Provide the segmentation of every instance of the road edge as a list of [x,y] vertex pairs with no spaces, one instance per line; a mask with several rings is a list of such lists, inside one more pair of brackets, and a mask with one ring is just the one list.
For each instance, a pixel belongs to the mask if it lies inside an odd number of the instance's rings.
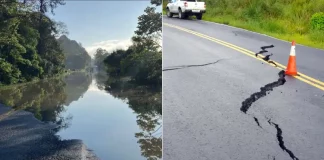
[[[232,26],[228,25],[227,25],[220,23],[209,21],[203,20],[199,20],[199,21],[207,23],[210,23],[218,25],[225,26],[231,28],[237,29],[248,32],[264,36],[270,38],[284,42],[291,44],[292,43],[286,40],[279,39],[268,35],[252,31],[245,29]],[[311,47],[301,44],[296,43],[298,44],[295,45],[300,46],[306,47],[308,48],[315,49],[319,50],[324,51],[324,49],[317,48]],[[163,19],[164,18],[168,16],[164,15],[162,17],[162,21]],[[163,34],[163,31],[162,32]]]

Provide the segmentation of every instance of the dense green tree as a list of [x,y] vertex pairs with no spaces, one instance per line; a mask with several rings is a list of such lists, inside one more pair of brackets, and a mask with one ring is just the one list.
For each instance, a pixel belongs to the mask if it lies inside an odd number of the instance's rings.
[[144,12],[146,13],[138,17],[138,24],[136,32],[135,30],[135,35],[132,39],[135,45],[140,46],[140,49],[144,48],[148,50],[156,50],[160,48],[159,40],[161,39],[162,29],[162,14],[158,12],[154,11],[157,9],[154,7],[147,7]]
[[[130,76],[132,80],[138,84],[143,85],[162,85],[162,58],[161,45],[162,23],[162,15],[160,12],[156,12],[156,7],[149,7],[144,10],[144,14],[138,17],[138,24],[137,29],[134,36],[132,37],[133,45],[126,50],[117,50],[113,52],[106,57],[104,61],[106,65],[109,76]],[[152,0],[151,3],[157,6],[161,5],[161,0]]]
[[13,1],[6,2],[0,3],[0,84],[5,83],[9,84],[18,82],[21,73],[16,66],[16,64],[11,64],[16,62],[15,58],[19,58],[19,53],[26,51],[24,47],[19,43],[19,39],[18,28],[20,24],[18,14],[18,4]]
[[49,8],[53,11],[60,3],[61,5],[63,1],[59,0],[55,1],[39,0],[42,1],[42,7],[43,8],[38,11],[33,8],[41,5],[38,1],[4,0],[0,2],[0,81],[0,85],[12,84],[22,82],[30,81],[36,79],[52,76],[63,72],[64,66],[64,55],[55,37],[58,34],[66,31],[63,24],[54,21],[49,18],[45,14]]
[[[39,23],[42,23],[38,29],[38,31],[40,35],[40,37],[38,41],[37,49],[38,53],[42,59],[41,64],[41,65],[44,69],[45,73],[45,75],[50,75],[57,74],[62,72],[64,68],[64,53],[55,37],[56,36],[51,33],[57,33],[56,23],[49,18],[45,16],[43,16],[42,21]],[[38,16],[38,14],[35,15]]]
[[133,51],[131,48],[126,50],[119,49],[113,52],[108,56],[104,59],[104,63],[105,63],[107,67],[107,71],[109,75],[114,76],[121,76],[121,70],[122,66],[121,65],[121,61],[127,57],[129,55],[133,53]]

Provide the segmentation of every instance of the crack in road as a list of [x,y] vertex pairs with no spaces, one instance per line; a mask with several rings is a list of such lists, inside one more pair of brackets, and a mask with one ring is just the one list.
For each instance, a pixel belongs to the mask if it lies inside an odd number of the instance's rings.
[[[240,109],[242,112],[246,114],[246,113],[254,102],[270,93],[271,90],[272,92],[274,88],[285,84],[286,80],[285,79],[285,74],[284,70],[281,70],[278,74],[279,78],[277,81],[267,84],[263,87],[260,88],[260,92],[253,93],[251,96],[244,101],[243,100],[242,105]],[[290,157],[294,160],[299,160],[294,154],[294,153],[285,146],[284,141],[282,135],[282,130],[279,126],[279,125],[273,122],[271,122],[271,119],[268,119],[268,122],[270,125],[275,127],[277,131],[277,139],[279,143],[280,148],[284,151],[289,154]],[[254,116],[254,120],[260,128],[262,128],[260,124],[258,119]],[[275,160],[275,157],[272,158]]]
[[[268,52],[266,49],[269,48],[273,48],[274,46],[275,45],[272,45],[268,46],[262,46],[261,48],[262,50],[254,55],[257,57],[259,55],[257,54],[262,54]],[[263,58],[262,59],[267,62],[273,64],[277,67],[276,63],[270,60],[270,56],[274,55],[272,53],[268,55],[267,55]]]
[[253,117],[255,121],[260,128],[262,128],[257,118],[255,117]]
[[267,55],[263,58],[262,59],[267,62],[273,64],[277,67],[277,64],[274,62],[270,60],[270,56],[274,55],[272,53],[269,55]]
[[261,49],[263,50],[255,54],[256,58],[258,54],[262,54],[268,52],[266,49],[269,48],[273,48],[274,46],[275,45],[272,45],[268,46],[262,46]]
[[279,125],[273,122],[272,123],[270,118],[268,121],[268,122],[271,126],[272,125],[276,128],[277,132],[277,139],[279,143],[280,148],[284,151],[288,153],[290,157],[294,160],[299,160],[294,154],[291,150],[287,149],[284,143],[284,141],[282,135],[282,130],[279,126]]
[[275,45],[272,45],[268,46],[262,46],[261,49],[264,50],[268,48],[273,48],[274,46]]
[[254,102],[255,102],[259,99],[267,95],[267,92],[273,91],[274,88],[282,85],[286,82],[285,78],[285,74],[284,70],[282,70],[277,74],[279,75],[279,79],[277,81],[264,85],[266,86],[261,87],[259,92],[254,93],[248,98],[242,102],[242,106],[241,106],[240,110],[246,114],[246,113]]
[[175,70],[187,68],[194,67],[200,67],[210,65],[215,64],[225,59],[220,59],[214,62],[204,64],[194,65],[188,65],[174,66],[170,68],[164,69],[161,71],[166,71]]

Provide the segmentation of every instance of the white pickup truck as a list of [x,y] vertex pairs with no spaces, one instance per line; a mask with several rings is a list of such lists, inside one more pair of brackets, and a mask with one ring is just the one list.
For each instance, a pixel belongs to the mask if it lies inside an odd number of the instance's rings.
[[169,3],[168,3],[166,8],[167,12],[167,16],[171,18],[174,14],[178,14],[179,18],[182,19],[188,18],[188,16],[190,16],[195,15],[198,20],[201,20],[202,18],[203,13],[207,12],[206,11],[206,3],[201,0],[169,0]]

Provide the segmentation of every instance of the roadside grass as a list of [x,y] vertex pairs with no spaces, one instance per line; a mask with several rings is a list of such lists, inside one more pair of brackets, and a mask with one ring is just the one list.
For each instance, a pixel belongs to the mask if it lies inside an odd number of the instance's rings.
[[263,34],[277,38],[283,40],[290,41],[295,40],[297,44],[301,44],[307,46],[322,49],[324,49],[324,31],[311,31],[308,33],[301,34],[297,32],[293,33],[293,32],[288,30],[290,30],[290,28],[285,26],[286,25],[280,25],[280,21],[273,20],[269,21],[257,21],[253,20],[245,21],[239,19],[233,18],[234,17],[228,15],[226,16],[222,16],[216,17],[206,14],[203,16],[203,20],[213,22],[219,23],[244,29],[255,32]]
[[168,3],[168,0],[163,0],[162,7],[163,7],[162,10],[162,14],[165,15],[166,15],[166,7]]
[[[324,49],[324,29],[315,29],[311,24],[312,16],[318,13],[324,12],[324,0],[283,0],[279,1],[275,0],[226,0],[205,0],[207,7],[207,11],[203,16],[203,20],[213,22],[219,23],[240,28],[274,37],[283,40],[290,41],[295,40],[297,44],[301,44],[307,46],[322,49]],[[163,14],[165,14],[165,7],[167,3],[167,0],[163,0]],[[323,18],[315,22],[323,26],[324,17],[320,17]]]
[[166,10],[164,8],[162,14],[165,15],[166,15]]

